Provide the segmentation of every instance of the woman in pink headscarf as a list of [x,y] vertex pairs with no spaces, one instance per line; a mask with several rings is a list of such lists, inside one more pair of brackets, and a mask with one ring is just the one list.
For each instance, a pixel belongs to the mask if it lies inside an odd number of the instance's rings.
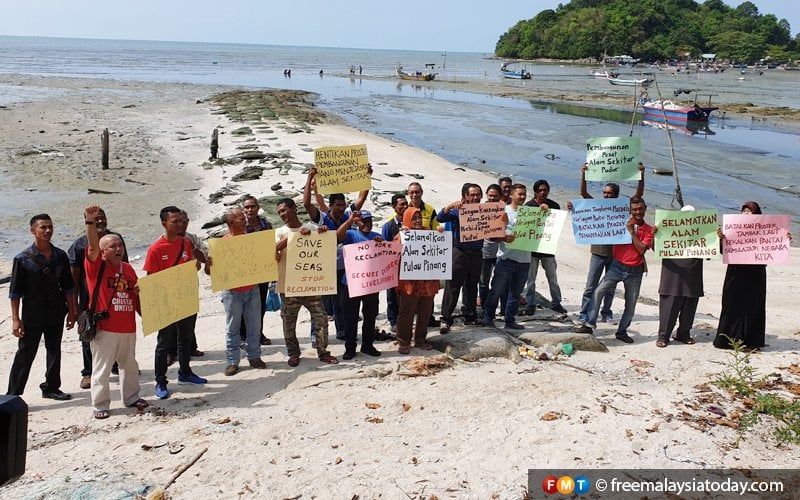
[[[399,345],[398,352],[402,354],[410,354],[412,334],[413,329],[414,346],[426,350],[431,350],[432,346],[426,342],[428,321],[432,312],[434,304],[434,298],[439,289],[439,280],[404,280],[400,279],[396,291],[399,302],[399,312],[397,322],[397,337]],[[421,211],[418,208],[408,207],[403,214],[402,230],[423,230]],[[400,233],[395,238],[400,239]],[[416,325],[413,324],[416,315]]]

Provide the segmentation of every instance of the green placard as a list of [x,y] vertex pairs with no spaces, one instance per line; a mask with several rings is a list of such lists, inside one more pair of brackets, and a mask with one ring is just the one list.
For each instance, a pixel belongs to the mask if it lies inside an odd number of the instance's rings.
[[512,231],[515,240],[507,245],[509,248],[555,255],[558,245],[558,240],[568,213],[567,211],[554,209],[546,210],[536,207],[520,206],[517,211],[517,219]]
[[597,137],[588,139],[586,145],[586,157],[587,169],[585,177],[587,181],[619,181],[638,180],[641,176],[637,165],[640,161],[640,137]]
[[658,209],[655,214],[655,226],[657,230],[655,236],[655,256],[663,259],[674,258],[701,258],[720,259],[719,238],[717,232],[719,225],[719,218],[717,210],[698,210],[690,211],[662,210]]

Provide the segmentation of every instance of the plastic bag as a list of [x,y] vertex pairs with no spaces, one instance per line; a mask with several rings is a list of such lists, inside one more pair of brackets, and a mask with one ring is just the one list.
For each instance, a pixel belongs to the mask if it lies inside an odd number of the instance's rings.
[[281,307],[281,302],[280,295],[276,292],[274,283],[269,285],[268,293],[265,301],[266,305],[266,310],[272,312],[280,311]]

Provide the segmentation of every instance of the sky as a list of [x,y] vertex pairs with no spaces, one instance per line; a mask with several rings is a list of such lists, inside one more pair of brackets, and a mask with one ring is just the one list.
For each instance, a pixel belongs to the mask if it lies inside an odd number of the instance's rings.
[[[558,8],[559,0],[405,0],[393,2],[377,0],[135,0],[128,1],[84,0],[13,0],[2,4],[2,35],[207,42],[220,42],[360,48],[449,51],[492,53],[499,36],[520,20],[532,18],[541,10]],[[793,37],[800,31],[800,11],[792,0],[751,0],[758,8],[760,14],[773,14],[789,21]],[[744,0],[724,0],[727,5],[738,6]]]

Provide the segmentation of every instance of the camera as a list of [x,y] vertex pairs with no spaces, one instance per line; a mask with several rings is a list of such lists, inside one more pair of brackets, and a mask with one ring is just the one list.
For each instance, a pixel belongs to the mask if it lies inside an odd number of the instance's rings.
[[109,313],[106,309],[105,311],[95,312],[94,315],[93,320],[94,318],[94,323],[96,324],[108,318],[109,317]]

